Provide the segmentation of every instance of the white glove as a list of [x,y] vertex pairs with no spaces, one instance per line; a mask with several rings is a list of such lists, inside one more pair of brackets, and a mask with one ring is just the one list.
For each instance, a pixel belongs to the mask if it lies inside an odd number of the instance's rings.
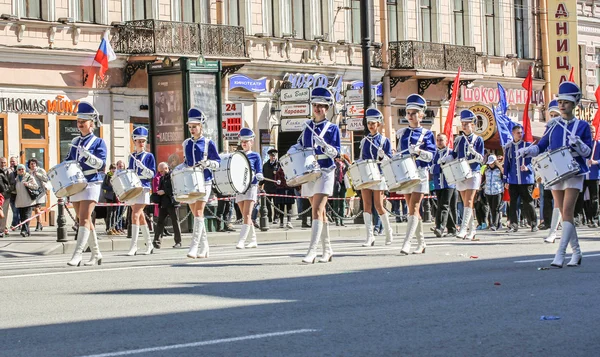
[[338,154],[338,152],[333,146],[329,145],[325,145],[324,150],[325,156],[326,154],[329,158],[334,159]]
[[264,179],[264,177],[262,173],[258,173],[254,176],[256,177],[258,181],[263,181]]
[[532,145],[527,147],[518,149],[516,155],[517,159],[533,156],[535,156],[539,153],[539,149],[536,145]]
[[141,173],[140,177],[144,179],[151,179],[155,176],[154,175],[153,171],[147,168],[143,168],[141,172]]
[[384,150],[383,149],[379,149],[377,155],[378,153],[378,158],[382,158],[382,159],[387,157],[387,156]]
[[314,142],[317,145],[323,148],[324,148],[328,145],[324,139],[319,136],[315,136],[317,135],[313,136]]
[[104,166],[104,162],[100,159],[93,155],[88,152],[87,151],[86,161],[84,161],[85,164],[98,170],[100,169]]
[[421,151],[416,145],[409,145],[409,147],[408,149],[410,154],[412,154],[419,155]]
[[580,138],[578,136],[571,134],[572,135],[568,135],[567,140],[568,138],[568,145],[574,147],[579,140],[580,142]]
[[430,152],[423,150],[419,150],[418,159],[425,162],[431,162],[433,158],[433,154]]
[[88,158],[90,154],[89,151],[82,147],[78,147],[77,149],[77,153],[79,157]]
[[448,155],[441,158],[440,158],[439,162],[442,164],[446,164],[454,160],[454,157],[452,155]]
[[573,135],[569,135],[568,139],[569,143],[569,144],[579,155],[583,157],[587,157],[591,155],[591,150],[580,138],[580,137]]
[[473,155],[476,156],[478,155],[476,154],[480,154],[474,149],[474,146],[470,145],[468,145],[468,152]]

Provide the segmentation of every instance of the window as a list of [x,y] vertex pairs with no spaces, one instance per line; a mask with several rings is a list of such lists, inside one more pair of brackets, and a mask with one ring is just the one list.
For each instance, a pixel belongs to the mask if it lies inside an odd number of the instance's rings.
[[275,0],[263,0],[262,5],[263,3],[263,31],[269,36],[275,36],[274,30],[275,26],[275,20],[274,16],[275,8]]
[[70,148],[69,146],[74,138],[79,136],[80,133],[77,127],[77,119],[73,116],[68,117],[58,117],[58,130],[59,146],[58,161],[61,161],[66,158],[69,152]]
[[354,43],[360,43],[361,39],[360,11],[360,1],[347,0],[347,4],[350,9],[346,10],[347,14],[346,25],[347,23],[347,41]]
[[7,154],[6,145],[7,147],[6,133],[5,131],[6,115],[2,115],[1,117],[0,115],[0,157],[5,157]]
[[229,13],[228,24],[231,25],[240,26],[242,25],[242,21],[240,16],[242,11],[243,11],[243,4],[241,0],[229,0],[229,9],[228,7]]
[[596,71],[596,87],[600,86],[600,48],[595,48],[595,53]]
[[95,23],[95,11],[94,13],[95,5],[95,0],[74,0],[76,5],[75,9],[75,17],[76,21],[80,22],[84,22]]
[[21,121],[22,125],[21,130],[22,136],[20,138],[30,140],[46,140],[46,129],[45,125],[46,121],[44,118],[23,118]]
[[308,38],[305,33],[305,28],[304,24],[305,16],[305,1],[311,1],[309,0],[281,0],[282,10],[282,33],[293,35],[297,38]]
[[325,17],[323,11],[323,0],[309,0],[313,2],[313,12],[312,17],[314,26],[313,29],[313,36],[323,36],[325,31],[324,32],[325,24]]
[[496,33],[496,13],[495,9],[497,0],[485,0],[485,21],[486,39],[486,43],[487,53],[490,55],[497,55],[496,46],[497,48]]
[[524,11],[523,0],[514,0],[514,10],[515,32],[515,50],[518,58],[525,58],[525,38],[526,34],[524,26]]
[[420,0],[421,6],[420,5],[421,28],[421,40],[427,42],[432,42],[433,38],[432,17],[432,0]]
[[175,10],[179,12],[175,14],[174,21],[180,21],[190,23],[210,23],[210,0],[176,0],[179,2],[175,3]]
[[405,12],[402,8],[397,5],[397,0],[389,0],[387,2],[389,21],[389,34],[390,42],[395,42],[400,41],[405,39],[404,22],[404,16]]
[[455,33],[454,40],[456,45],[466,45],[465,32],[465,17],[464,4],[464,0],[454,0],[454,15]]
[[195,22],[195,7],[194,0],[178,0],[180,1],[181,11],[181,21],[184,22],[188,22],[190,23]]
[[20,17],[26,18],[37,19],[41,19],[41,0],[23,0],[19,2],[20,8]]
[[132,0],[132,20],[140,20],[147,19],[151,18],[151,0]]

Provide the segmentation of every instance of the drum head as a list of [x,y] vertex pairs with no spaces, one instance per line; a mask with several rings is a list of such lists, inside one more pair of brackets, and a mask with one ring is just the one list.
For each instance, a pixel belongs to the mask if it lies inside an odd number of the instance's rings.
[[55,193],[56,198],[62,198],[71,196],[81,192],[86,189],[88,183],[84,182],[82,183],[78,183],[72,184],[66,187],[62,188]]
[[252,171],[250,162],[246,156],[246,155],[241,152],[233,152],[229,160],[229,165],[228,169],[229,181],[231,185],[237,193],[245,193],[249,188],[251,184],[252,180]]
[[130,189],[122,194],[119,198],[120,201],[126,201],[131,200],[139,196],[143,192],[143,188],[141,187],[136,187]]

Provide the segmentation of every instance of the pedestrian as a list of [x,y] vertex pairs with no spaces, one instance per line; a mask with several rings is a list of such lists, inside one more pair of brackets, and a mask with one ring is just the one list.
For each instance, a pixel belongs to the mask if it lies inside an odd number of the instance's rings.
[[140,126],[133,130],[132,137],[134,144],[134,151],[130,156],[128,166],[128,170],[132,170],[139,178],[143,189],[141,194],[131,199],[125,201],[125,204],[130,207],[132,211],[131,220],[131,230],[132,236],[130,244],[130,248],[127,254],[129,256],[135,256],[137,253],[137,242],[140,230],[146,243],[146,250],[143,254],[148,255],[152,254],[154,248],[150,231],[144,211],[145,207],[150,204],[151,181],[154,178],[156,167],[155,159],[153,154],[145,151],[146,145],[148,138],[148,129]]
[[231,223],[231,215],[232,197],[223,195],[218,189],[215,192],[218,199],[216,215],[217,217],[218,232],[233,232],[236,230]]
[[[384,192],[388,190],[386,182],[383,178],[380,182],[372,185],[361,190],[361,197],[363,201],[363,215],[366,232],[366,239],[362,246],[367,247],[374,246],[375,242],[373,214],[377,213],[385,230],[386,238],[385,245],[392,245],[393,235],[388,213],[384,209]],[[377,162],[390,159],[392,155],[390,140],[382,135],[379,131],[383,124],[383,115],[378,109],[370,108],[365,111],[365,116],[369,133],[361,140],[359,148],[361,160],[371,160]],[[380,163],[376,168],[381,171]]]
[[433,176],[434,191],[437,199],[437,209],[435,219],[435,226],[434,233],[437,237],[441,237],[445,234],[452,236],[456,234],[456,198],[455,200],[456,187],[453,183],[449,185],[443,172],[441,162],[442,158],[451,156],[453,150],[447,147],[448,137],[443,133],[439,133],[436,138],[437,150],[432,161],[431,172]]
[[179,217],[178,213],[180,204],[175,199],[173,191],[172,178],[167,162],[161,162],[158,166],[158,172],[160,176],[158,187],[156,192],[153,197],[157,197],[155,202],[159,208],[158,219],[154,234],[154,247],[160,250],[162,241],[161,237],[165,227],[166,218],[170,216],[173,227],[175,244],[172,248],[181,248],[182,246],[181,232],[179,222]]
[[467,179],[457,182],[456,187],[460,194],[463,207],[460,230],[455,237],[462,239],[478,240],[476,234],[475,218],[473,213],[475,195],[480,187],[481,181],[481,165],[484,161],[484,143],[482,138],[474,133],[474,122],[477,118],[471,110],[463,110],[460,115],[463,134],[456,139],[454,145],[454,150],[451,158],[446,157],[442,162],[447,163],[455,159],[464,159],[468,161],[471,171],[471,177]]
[[517,232],[519,227],[519,221],[517,211],[519,207],[519,198],[523,206],[521,217],[526,219],[531,226],[531,231],[535,233],[538,229],[537,224],[537,215],[532,197],[535,180],[531,163],[531,158],[517,158],[516,152],[520,149],[529,147],[533,144],[523,141],[523,127],[520,125],[515,125],[512,130],[513,141],[504,147],[504,174],[510,197],[509,214],[510,226],[508,232]]
[[[16,168],[18,163],[18,157],[14,156],[10,158],[9,178],[10,190],[11,191],[10,198],[10,205],[12,213],[12,219],[11,226],[13,227],[18,225],[20,221],[19,211],[15,204],[16,198],[16,184],[17,172]],[[6,230],[5,233],[9,233]]]
[[344,212],[344,203],[346,192],[345,176],[349,167],[346,163],[344,158],[340,154],[335,160],[335,175],[333,195],[334,200],[332,201],[333,211],[334,218],[336,226],[344,226],[344,220],[343,222]]
[[274,197],[274,202],[279,211],[277,215],[279,216],[280,228],[284,228],[284,217],[287,216],[287,222],[285,225],[286,228],[291,229],[293,228],[291,221],[292,210],[295,199],[295,188],[288,186],[285,178],[285,174],[281,165],[275,175],[275,180],[279,182],[276,185],[276,193],[278,196]]
[[11,193],[10,182],[9,177],[12,171],[8,166],[8,160],[3,157],[0,160],[0,195],[2,195],[3,199],[2,205],[0,206],[0,210],[2,213],[0,219],[0,238],[3,238],[8,232],[6,225],[7,225],[8,216],[10,204],[10,199]]
[[106,207],[107,211],[105,219],[105,223],[106,231],[107,235],[115,235],[119,234],[115,230],[116,206],[111,206],[117,202],[117,198],[112,185],[111,180],[116,172],[116,164],[110,164],[108,172],[103,179],[102,188],[103,195],[106,203],[110,205]]
[[[278,152],[276,149],[270,149],[267,153],[270,159],[264,163],[262,168],[264,177],[271,180],[275,180],[275,176],[280,166],[277,156]],[[258,184],[263,187],[264,192],[268,195],[272,195],[276,193],[277,187],[275,183],[270,181],[263,181]],[[267,204],[268,222],[276,224],[278,223],[277,218],[279,215],[275,213],[270,204]]]
[[485,178],[484,192],[489,206],[491,218],[490,221],[490,230],[495,231],[499,229],[501,224],[501,215],[500,210],[502,203],[502,197],[504,190],[503,171],[503,167],[498,159],[495,155],[489,155],[487,161],[487,165],[484,176]]
[[426,246],[424,236],[422,219],[420,215],[420,208],[423,197],[429,194],[429,170],[436,148],[434,136],[433,132],[422,127],[421,123],[424,117],[427,106],[426,101],[423,97],[417,94],[411,94],[407,99],[406,110],[409,126],[399,130],[397,134],[398,142],[397,150],[401,155],[406,154],[410,155],[415,159],[417,170],[419,175],[420,183],[407,189],[402,189],[399,193],[404,194],[408,208],[408,222],[407,229],[402,248],[400,252],[401,256],[410,254],[412,236],[416,236],[418,245],[413,254],[420,254],[425,253]]
[[574,215],[575,205],[579,194],[583,188],[584,175],[589,171],[586,160],[591,156],[593,139],[591,133],[590,125],[574,116],[574,110],[581,100],[581,92],[578,85],[567,80],[559,85],[558,102],[561,118],[555,119],[537,144],[519,149],[518,157],[534,157],[546,151],[559,150],[569,150],[579,167],[578,175],[562,179],[552,185],[552,191],[555,202],[562,212],[562,232],[559,246],[551,266],[559,268],[563,268],[567,245],[571,244],[572,252],[571,259],[567,265],[569,267],[580,266],[582,259],[582,255],[574,222]]
[[35,204],[33,208],[33,213],[36,217],[36,226],[35,231],[43,231],[43,224],[42,226],[40,215],[42,207],[46,207],[46,200],[47,194],[45,189],[45,185],[49,180],[45,170],[39,166],[38,162],[35,158],[31,158],[28,162],[28,166],[30,175],[34,178],[39,188],[41,188],[41,194],[37,198]]
[[39,187],[33,175],[27,172],[24,164],[19,164],[17,167],[16,192],[17,190],[15,205],[19,210],[19,214],[21,226],[21,236],[26,237],[31,236],[29,225],[30,225],[28,221],[31,216],[32,210],[37,203],[36,199],[37,197],[37,191]]

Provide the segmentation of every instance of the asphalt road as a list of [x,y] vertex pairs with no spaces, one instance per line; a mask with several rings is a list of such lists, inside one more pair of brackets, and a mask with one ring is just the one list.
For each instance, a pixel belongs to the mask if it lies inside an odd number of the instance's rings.
[[[151,256],[128,257],[113,253],[105,254],[102,267],[68,268],[65,256],[0,259],[0,356],[355,356],[598,356],[600,345],[600,240],[597,232],[585,228],[580,234],[584,257],[582,267],[545,270],[537,268],[549,266],[557,246],[541,243],[544,232],[509,234],[499,232],[481,235],[482,242],[465,242],[450,238],[429,238],[425,255],[399,256],[400,239],[388,248],[380,243],[372,248],[361,248],[362,237],[333,240],[335,253],[332,264],[301,265],[300,261],[308,245],[307,241],[262,244],[258,249],[237,251],[231,246],[213,246],[209,260],[185,260],[186,250],[164,249]],[[561,316],[558,321],[540,321],[542,315]]]

